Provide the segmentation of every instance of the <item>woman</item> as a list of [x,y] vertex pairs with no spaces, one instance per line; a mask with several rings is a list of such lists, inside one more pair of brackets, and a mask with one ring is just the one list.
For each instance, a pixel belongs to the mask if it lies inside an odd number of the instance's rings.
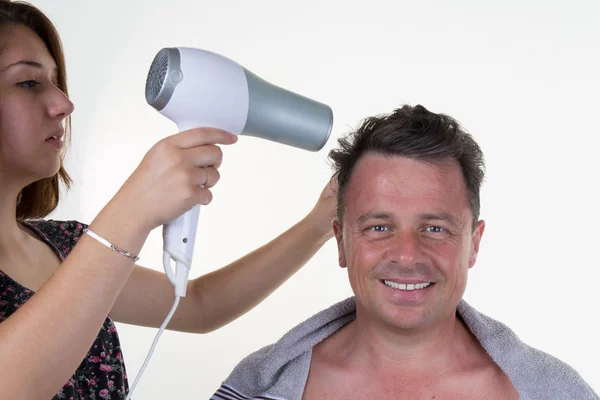
[[[138,254],[151,230],[172,220],[196,204],[210,204],[210,188],[217,183],[222,154],[217,145],[230,145],[236,142],[236,136],[216,129],[195,129],[172,135],[153,146],[117,193],[88,226],[76,221],[43,220],[59,203],[59,182],[69,186],[71,180],[62,165],[64,139],[68,137],[73,106],[67,95],[65,64],[59,37],[53,25],[39,10],[25,3],[0,0],[0,397],[8,399],[87,398],[125,399],[128,389],[127,377],[114,321],[158,328],[168,313],[173,303],[173,287],[163,274],[134,264]],[[173,330],[202,333],[214,330],[230,322],[254,307],[305,264],[332,235],[330,224],[335,210],[334,189],[327,185],[313,210],[301,221],[270,243],[226,267],[189,282],[188,289],[168,327]],[[107,247],[107,242],[119,247],[119,252]]]

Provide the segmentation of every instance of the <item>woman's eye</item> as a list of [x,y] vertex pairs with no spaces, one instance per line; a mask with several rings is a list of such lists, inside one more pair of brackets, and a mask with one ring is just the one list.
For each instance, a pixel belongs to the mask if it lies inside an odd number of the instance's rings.
[[40,84],[40,83],[34,80],[26,80],[28,81],[19,82],[18,85],[19,86],[27,88],[32,88]]

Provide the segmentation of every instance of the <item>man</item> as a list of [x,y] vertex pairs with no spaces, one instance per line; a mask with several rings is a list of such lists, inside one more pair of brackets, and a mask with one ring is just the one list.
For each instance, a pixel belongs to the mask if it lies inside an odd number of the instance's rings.
[[525,345],[505,326],[477,312],[462,299],[466,286],[468,271],[475,264],[485,225],[479,218],[479,192],[484,173],[483,155],[477,143],[451,117],[432,113],[421,106],[405,106],[390,115],[369,118],[350,136],[340,140],[341,148],[330,153],[338,180],[338,209],[333,228],[338,243],[340,267],[346,267],[354,296],[318,314],[296,327],[276,343],[248,356],[237,367],[211,399],[276,399],[280,400],[351,399],[569,400],[600,399],[572,368],[549,355]]

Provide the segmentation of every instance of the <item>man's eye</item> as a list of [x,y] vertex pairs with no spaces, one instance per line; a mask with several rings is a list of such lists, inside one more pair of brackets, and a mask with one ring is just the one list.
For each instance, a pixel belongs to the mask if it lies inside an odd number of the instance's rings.
[[40,83],[34,80],[28,80],[26,81],[20,82],[16,85],[27,88],[32,88],[40,84]]
[[371,232],[372,231],[379,232],[384,232],[388,229],[387,226],[381,225],[377,225],[370,227]]
[[444,231],[445,231],[445,229],[441,227],[437,226],[430,226],[426,228],[428,232],[435,233],[440,233]]

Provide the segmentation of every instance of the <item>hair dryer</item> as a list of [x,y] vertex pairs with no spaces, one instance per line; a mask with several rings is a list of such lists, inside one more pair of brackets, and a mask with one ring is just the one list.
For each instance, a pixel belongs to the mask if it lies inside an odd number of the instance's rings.
[[[329,106],[286,90],[267,82],[230,59],[208,51],[191,48],[163,48],[155,57],[148,74],[146,85],[146,101],[166,117],[176,123],[180,131],[202,127],[213,127],[233,133],[257,137],[311,151],[319,151],[329,138],[333,122],[333,113]],[[185,297],[189,271],[191,266],[200,206],[196,206],[163,227],[163,262],[166,274],[175,287],[176,296]],[[177,263],[174,273],[171,266],[171,258]]]
[[[180,131],[203,127],[219,128],[234,134],[245,134],[312,151],[319,151],[328,140],[332,128],[333,116],[331,108],[325,105],[268,83],[233,61],[217,54],[204,50],[189,48],[164,48],[156,55],[148,73],[146,84],[146,101],[162,114],[176,123]],[[172,308],[156,335],[148,355],[127,396],[129,400],[150,360],[161,334],[174,314],[181,297],[185,297],[188,278],[192,260],[200,206],[196,206],[163,227],[163,262],[166,275],[175,287],[175,300]],[[175,273],[172,269],[171,260],[176,262]]]

